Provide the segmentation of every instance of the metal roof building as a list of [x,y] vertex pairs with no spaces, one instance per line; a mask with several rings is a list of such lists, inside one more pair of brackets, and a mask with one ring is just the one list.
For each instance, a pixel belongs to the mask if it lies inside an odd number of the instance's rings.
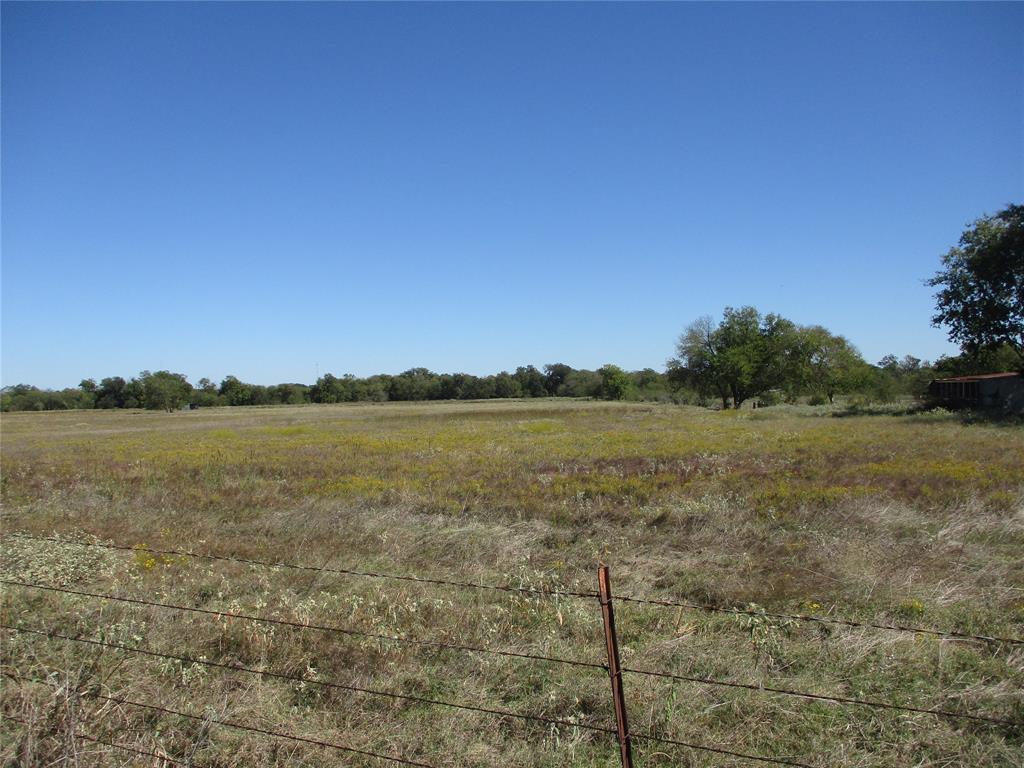
[[933,380],[929,386],[929,395],[934,401],[950,407],[1001,408],[1024,413],[1024,376],[1019,371],[973,375]]

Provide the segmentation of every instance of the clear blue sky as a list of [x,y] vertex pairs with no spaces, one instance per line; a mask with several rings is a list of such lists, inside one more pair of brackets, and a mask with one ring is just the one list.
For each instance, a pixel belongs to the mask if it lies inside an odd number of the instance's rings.
[[166,369],[218,380],[228,373],[256,383],[314,380],[315,371],[364,375],[416,367],[483,374],[528,363],[662,368],[680,331],[696,317],[747,304],[847,335],[872,362],[889,352],[930,358],[953,349],[930,323],[932,290],[922,285],[969,220],[1024,198],[1024,4],[124,4],[4,3],[2,7],[2,383],[62,387],[82,379]]

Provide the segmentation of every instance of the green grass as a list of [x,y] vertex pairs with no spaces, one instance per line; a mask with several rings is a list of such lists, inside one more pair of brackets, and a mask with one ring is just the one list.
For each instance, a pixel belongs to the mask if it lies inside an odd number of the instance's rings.
[[[610,563],[615,592],[884,622],[899,622],[1004,636],[1024,636],[1024,429],[964,423],[953,414],[826,418],[819,407],[723,413],[671,406],[550,401],[487,402],[218,409],[188,413],[78,412],[3,416],[3,529],[64,536],[485,582],[595,589],[597,562]],[[613,766],[618,760],[614,743],[602,734],[449,710],[90,649],[60,641],[6,633],[4,668],[45,682],[3,685],[4,711],[34,721],[32,732],[4,722],[0,758],[11,764],[42,766],[67,757],[69,726],[218,766],[380,765],[380,761],[347,756],[71,697],[61,685],[79,677],[109,693],[444,765]],[[100,550],[6,538],[0,551],[0,569],[10,577],[184,604],[496,648],[603,661],[597,601],[558,600]],[[617,609],[624,664],[688,674],[1024,720],[1024,650],[911,635],[623,604]],[[587,722],[612,723],[607,677],[573,668],[189,615],[9,587],[4,590],[3,622],[38,626],[319,679]],[[626,676],[633,729],[687,741],[829,766],[1020,766],[1021,729]],[[638,765],[733,765],[729,758],[640,743]],[[124,765],[126,755],[95,758],[97,748],[79,742],[89,764]]]

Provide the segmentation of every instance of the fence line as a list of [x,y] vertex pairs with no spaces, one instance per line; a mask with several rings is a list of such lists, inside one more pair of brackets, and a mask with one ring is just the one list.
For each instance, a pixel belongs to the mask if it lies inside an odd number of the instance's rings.
[[541,661],[588,668],[607,669],[606,664],[534,654],[485,648],[432,640],[423,640],[338,627],[333,625],[322,625],[246,614],[230,611],[222,611],[111,595],[10,580],[0,579],[0,584],[9,585],[138,605],[168,609],[213,616],[217,618],[230,618],[268,624],[389,641],[406,644]]
[[500,709],[495,709],[373,689],[330,681],[322,681],[234,664],[230,664],[174,654],[165,653],[109,642],[61,634],[53,631],[0,624],[0,628],[31,634],[124,651],[157,658],[250,674],[367,695],[409,701],[418,703],[538,722],[550,725],[558,725],[606,733],[615,733],[614,729],[587,723],[579,723],[567,720]]
[[[251,731],[262,734],[301,741],[321,746],[339,749],[410,765],[434,768],[426,764],[386,755],[356,749],[331,743],[214,719],[205,718],[147,703],[106,696],[93,691],[85,691],[80,694],[112,702],[147,708],[196,720]],[[683,747],[688,749],[773,764],[792,766],[796,768],[818,768],[811,765],[784,758],[773,758],[735,751],[648,734],[630,732],[630,738]],[[562,724],[614,735],[615,729],[569,722],[548,720],[554,724]],[[86,640],[84,642],[174,659],[184,660],[179,657],[128,648],[114,644],[106,644]],[[71,640],[82,640],[35,630],[20,629],[36,634]],[[238,671],[243,669],[220,664],[208,664]],[[297,678],[286,678],[306,682],[316,682]],[[1,624],[4,629],[19,629]],[[33,679],[28,682],[41,683],[45,682]],[[208,663],[197,660],[191,660],[201,664]],[[500,713],[492,710],[479,711]],[[245,670],[263,674],[254,670]]]
[[[69,735],[75,738],[111,747],[143,756],[158,758],[166,763],[173,765],[195,768],[195,764],[190,761],[187,763],[163,754],[104,740],[84,733],[74,732]],[[20,724],[26,727],[31,727],[30,723],[22,719],[0,712],[0,719],[9,720]]]
[[[2,629],[134,654],[355,693],[541,723],[617,736],[624,768],[631,767],[630,739],[675,746],[741,759],[804,768],[816,767],[792,759],[762,756],[645,733],[633,733],[628,729],[621,673],[849,705],[922,714],[1015,727],[1024,726],[1024,722],[965,712],[933,709],[680,674],[670,672],[618,666],[612,604],[607,567],[599,568],[599,591],[591,592],[506,586],[250,559],[173,550],[78,541],[17,533],[5,535],[30,540],[108,549],[127,552],[199,558],[267,567],[387,579],[433,585],[555,597],[596,598],[605,617],[605,631],[610,663],[606,664],[514,651],[506,651],[427,639],[417,639],[353,629],[202,608],[0,578],[0,584],[116,602],[291,627],[419,646],[524,659],[613,672],[613,702],[616,706],[616,728],[558,718],[442,700],[290,675],[280,672],[162,652],[38,628],[0,624]],[[710,612],[794,620],[924,634],[991,643],[1021,644],[1022,640],[891,624],[881,624],[815,616],[766,612],[761,610],[730,608],[678,601],[616,596],[618,602],[701,610]],[[433,768],[425,763],[225,720],[213,720],[151,704],[86,692],[88,696],[228,727],[410,765]],[[126,747],[129,751],[160,758],[177,765],[184,764],[166,756]],[[69,731],[69,736],[90,740],[116,748],[123,746]]]
[[17,532],[4,534],[11,537],[65,544],[71,544],[123,551],[213,560],[272,568],[280,568],[409,582],[434,585],[536,595],[552,597],[597,598],[597,592],[562,590],[552,590],[541,588],[508,586],[420,577],[414,575],[396,574],[322,566],[313,566],[288,562],[267,561],[231,556],[200,553],[182,550],[153,548],[146,546],[132,546],[44,537]]
[[631,738],[647,741],[705,751],[721,755],[775,764],[790,766],[797,768],[817,768],[819,767],[785,758],[774,758],[754,755],[715,747],[701,746],[689,742],[651,735],[631,733]]
[[[206,723],[247,731],[263,735],[290,740],[380,759],[420,768],[437,768],[430,764],[343,745],[282,732],[274,731],[231,721],[203,717],[145,702],[134,701],[127,698],[108,696],[92,691],[79,691],[80,695],[98,699],[112,703],[133,706]],[[45,681],[29,680],[29,682],[40,683]]]
[[[133,598],[129,598],[9,580],[0,579],[0,583],[60,593],[208,615],[278,625],[434,647],[562,664],[608,671],[606,664],[517,652],[496,650],[434,641],[404,638],[326,625],[319,625],[225,611],[218,611]],[[697,676],[690,676],[656,670],[622,667],[621,672],[714,686],[740,689],[838,703],[911,712],[955,719],[966,719],[1003,725],[1017,726],[1023,723],[984,715],[931,708],[925,708],[788,689],[757,684],[742,683]],[[0,625],[5,628],[16,629],[20,628]]]
[[970,634],[953,630],[943,630],[904,625],[861,622],[831,617],[812,616],[805,614],[789,614],[718,606],[681,601],[623,596],[617,596],[616,600],[637,604],[645,604],[663,607],[679,607],[709,612],[800,621],[814,623],[840,625],[855,628],[865,628],[939,636],[955,639],[1012,644],[1024,644],[1024,639],[1017,638]]
[[[597,592],[497,585],[339,568],[314,566],[282,561],[278,562],[178,550],[71,540],[14,532],[3,535],[15,538],[109,549],[120,551],[195,558],[259,566],[403,581],[424,584],[514,593],[522,593],[538,596],[595,599],[600,598]],[[790,620],[812,623],[920,634],[963,640],[989,643],[1024,644],[1024,639],[1020,638],[973,634],[964,632],[907,625],[857,621],[833,617],[783,613],[712,605],[685,601],[618,595],[616,601],[637,604],[690,609],[706,612]]]
[[[617,729],[585,723],[579,723],[557,718],[487,708],[388,692],[379,691],[327,681],[319,681],[273,672],[172,654],[167,654],[124,645],[65,635],[49,631],[0,624],[0,628],[124,651],[147,656],[240,672],[366,694],[413,701],[424,704],[447,707],[521,719],[615,735]],[[672,739],[651,734],[631,732],[627,735],[631,738],[678,746],[690,749],[762,762],[807,768],[817,767],[783,758],[772,758]],[[138,706],[150,706],[145,703]]]
[[1016,721],[981,715],[937,709],[930,709],[854,698],[812,693],[757,684],[749,684],[657,671],[623,667],[623,672],[715,686],[742,689],[758,692],[769,693],[829,702],[933,715],[953,719],[968,719],[1001,725],[1018,726],[1024,725],[1024,721]]

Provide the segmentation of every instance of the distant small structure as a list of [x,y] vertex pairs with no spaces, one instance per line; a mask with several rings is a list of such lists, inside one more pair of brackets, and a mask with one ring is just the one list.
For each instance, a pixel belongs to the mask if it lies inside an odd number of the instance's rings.
[[930,399],[937,404],[952,408],[996,408],[1018,412],[1024,412],[1024,376],[1019,371],[961,376],[930,381],[928,390]]

